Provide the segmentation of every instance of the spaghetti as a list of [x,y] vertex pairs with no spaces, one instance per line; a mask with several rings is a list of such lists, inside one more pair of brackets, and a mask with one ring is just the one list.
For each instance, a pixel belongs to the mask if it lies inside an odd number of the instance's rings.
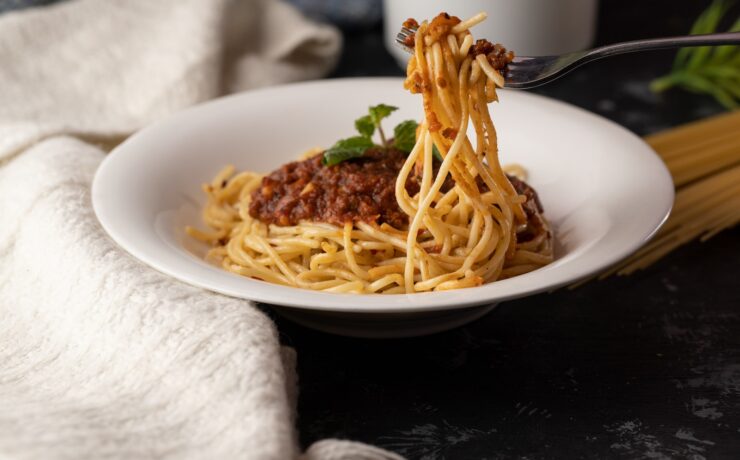
[[[464,21],[443,13],[430,22],[420,24],[413,39],[414,54],[408,65],[404,88],[423,96],[424,118],[416,133],[416,143],[395,172],[394,203],[403,219],[390,226],[368,201],[371,211],[351,216],[326,211],[326,199],[300,203],[315,211],[296,220],[295,213],[271,216],[262,211],[278,209],[285,200],[275,191],[286,192],[286,183],[276,179],[309,175],[294,201],[320,193],[323,181],[310,181],[311,174],[333,175],[362,165],[321,166],[319,160],[311,157],[265,177],[248,171],[237,174],[232,166],[224,169],[203,189],[209,199],[202,216],[212,231],[207,233],[188,226],[187,233],[214,246],[207,256],[234,273],[274,283],[309,289],[337,292],[397,294],[465,288],[532,271],[552,261],[552,234],[533,190],[513,177],[507,176],[499,162],[496,133],[487,104],[497,100],[496,89],[505,83],[500,72],[513,56],[502,47],[480,39],[474,43],[469,28],[485,19],[485,13]],[[475,144],[466,135],[471,124],[475,132]],[[318,171],[317,167],[340,169]],[[311,217],[322,214],[322,222]]]
[[736,111],[649,136],[645,139],[661,156],[673,177],[676,188],[676,194],[673,209],[667,221],[651,241],[631,256],[600,275],[601,280],[613,274],[627,275],[648,267],[679,247],[698,238],[703,242],[740,222],[740,123],[740,112]]

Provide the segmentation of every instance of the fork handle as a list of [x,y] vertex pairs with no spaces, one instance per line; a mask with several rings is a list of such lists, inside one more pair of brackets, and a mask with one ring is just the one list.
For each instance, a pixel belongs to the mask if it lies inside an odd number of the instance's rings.
[[608,45],[592,49],[586,52],[583,57],[589,61],[615,55],[641,51],[667,49],[682,47],[730,45],[740,44],[740,32],[729,32],[727,33],[719,33],[685,36],[671,37],[637,40]]

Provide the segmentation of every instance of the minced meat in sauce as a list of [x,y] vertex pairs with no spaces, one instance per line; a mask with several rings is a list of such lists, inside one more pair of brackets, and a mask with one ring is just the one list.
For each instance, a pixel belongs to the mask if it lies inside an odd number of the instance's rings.
[[519,195],[523,195],[527,198],[523,205],[527,220],[527,225],[517,233],[517,242],[525,242],[529,241],[541,233],[545,230],[545,223],[542,216],[543,208],[536,192],[533,188],[524,181],[519,179],[514,176],[507,175],[509,180]]
[[[329,223],[340,226],[348,222],[386,223],[398,229],[408,227],[408,216],[399,208],[395,196],[395,182],[408,154],[393,148],[371,148],[362,157],[345,161],[333,166],[322,165],[322,155],[317,155],[308,159],[289,163],[263,178],[261,186],[253,192],[249,212],[251,216],[265,223],[283,226],[294,225],[303,220]],[[513,177],[508,177],[517,192],[526,196],[525,210],[530,220],[542,210],[536,192],[524,182]],[[407,181],[406,188],[410,196],[418,194],[420,178],[412,172]],[[447,190],[453,185],[452,179],[448,176],[443,188]],[[479,181],[481,192],[488,189]]]
[[[407,215],[398,207],[395,196],[395,186],[396,178],[407,157],[407,153],[395,149],[370,148],[362,157],[345,161],[333,166],[322,165],[322,155],[317,155],[306,160],[288,163],[264,178],[261,187],[253,192],[249,214],[263,222],[283,226],[294,225],[303,220],[332,223],[340,226],[347,222],[387,223],[397,228],[405,227],[408,223]],[[407,181],[407,189],[412,196],[419,191],[419,183],[414,177]]]

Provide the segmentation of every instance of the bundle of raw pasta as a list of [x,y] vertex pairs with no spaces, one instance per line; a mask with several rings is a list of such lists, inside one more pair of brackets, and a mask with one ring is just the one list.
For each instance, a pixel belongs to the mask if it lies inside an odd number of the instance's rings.
[[646,137],[646,141],[655,149],[665,162],[673,177],[676,188],[675,202],[671,216],[653,239],[633,255],[602,274],[599,278],[604,278],[612,274],[625,275],[647,267],[680,246],[698,238],[705,241],[725,229],[732,227],[740,221],[740,111],[736,111]]

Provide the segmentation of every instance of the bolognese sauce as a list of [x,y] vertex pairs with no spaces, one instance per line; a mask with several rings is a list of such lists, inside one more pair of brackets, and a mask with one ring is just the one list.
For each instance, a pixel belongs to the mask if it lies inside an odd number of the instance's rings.
[[[370,148],[362,157],[346,161],[333,166],[324,166],[320,154],[308,159],[287,164],[263,178],[261,186],[253,192],[249,211],[251,216],[265,223],[283,226],[294,225],[303,220],[343,225],[347,222],[387,223],[397,228],[402,228],[408,224],[408,217],[398,206],[395,196],[395,184],[398,174],[408,154],[393,148]],[[419,189],[418,182],[412,178],[407,183],[408,192],[414,195]]]
[[[408,216],[399,208],[395,195],[395,182],[408,154],[397,149],[376,147],[367,150],[362,157],[348,160],[333,166],[324,166],[321,154],[304,160],[288,163],[263,178],[260,187],[253,191],[249,212],[251,216],[267,224],[282,226],[296,225],[301,221],[323,222],[341,226],[348,222],[386,223],[398,229],[408,227]],[[507,176],[518,193],[526,197],[524,208],[528,218],[527,227],[535,232],[542,207],[534,189],[523,181],[511,176]],[[411,173],[406,184],[407,193],[412,196],[419,192],[420,176]],[[454,187],[454,181],[448,176],[441,190],[446,191]],[[479,177],[476,183],[482,192],[488,191],[487,187]],[[530,239],[523,233],[523,241]],[[435,171],[440,163],[435,160]]]

